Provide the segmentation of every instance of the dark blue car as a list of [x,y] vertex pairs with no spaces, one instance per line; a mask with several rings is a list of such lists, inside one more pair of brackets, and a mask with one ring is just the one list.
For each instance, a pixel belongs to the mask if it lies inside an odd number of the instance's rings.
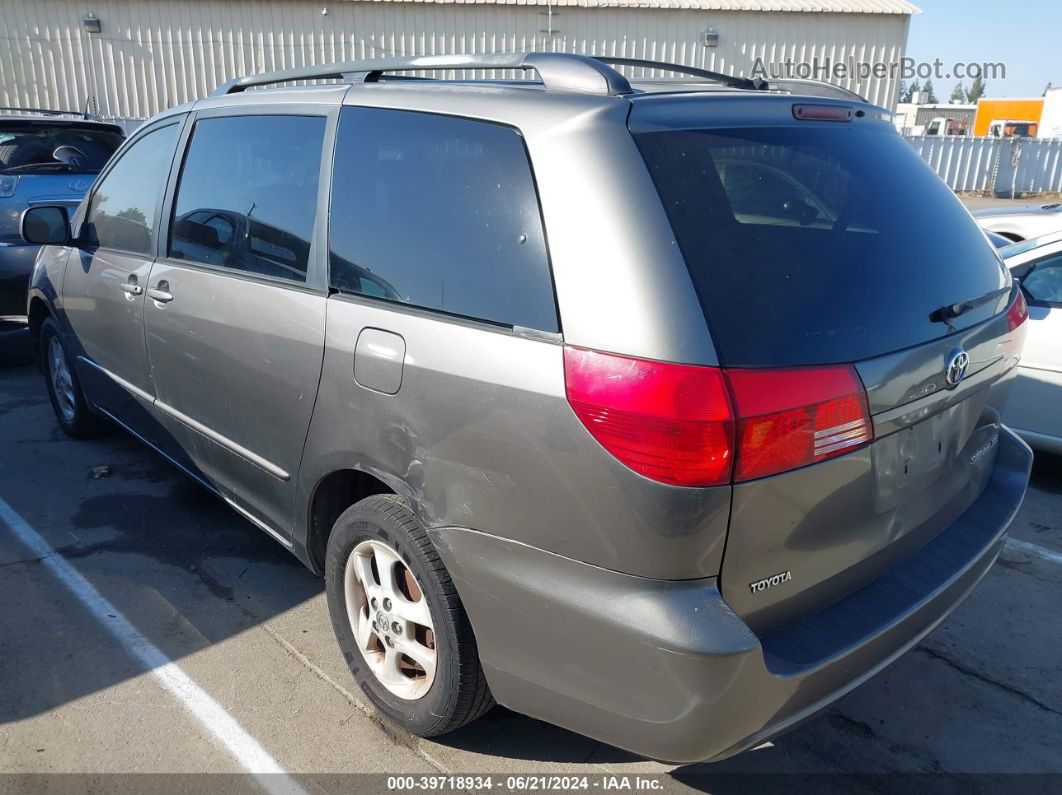
[[20,235],[19,223],[24,210],[35,205],[67,205],[72,213],[109,157],[124,140],[122,127],[94,120],[72,112],[0,108],[0,316],[23,316],[26,311],[27,289],[38,246],[25,244]]

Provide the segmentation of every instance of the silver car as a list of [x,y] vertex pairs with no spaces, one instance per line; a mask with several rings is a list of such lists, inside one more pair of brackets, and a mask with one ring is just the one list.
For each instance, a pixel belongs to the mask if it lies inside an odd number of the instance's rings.
[[989,232],[995,233],[1015,242],[1038,237],[1062,230],[1062,203],[1047,203],[1039,206],[1017,205],[975,211],[973,215],[982,228]]
[[1062,231],[1016,244],[999,251],[1017,281],[1021,283],[1029,308],[1027,338],[1014,387],[1005,407],[1004,419],[1031,447],[1062,455]]
[[[725,758],[799,724],[883,669],[945,619],[990,568],[1027,487],[1032,453],[999,419],[1025,337],[1026,304],[1007,270],[956,198],[894,130],[887,112],[829,85],[783,87],[672,65],[548,53],[362,61],[244,78],[146,123],[122,148],[69,222],[62,207],[35,207],[22,218],[25,238],[47,243],[33,275],[29,312],[56,417],[67,434],[86,438],[118,425],[143,440],[324,576],[334,632],[355,679],[383,714],[417,735],[439,735],[472,721],[496,703],[650,757],[677,762]],[[416,69],[521,69],[538,74],[530,81],[445,81],[392,75]],[[682,81],[632,83],[617,68],[631,65],[680,72]],[[276,83],[330,78],[337,84],[268,89]]]

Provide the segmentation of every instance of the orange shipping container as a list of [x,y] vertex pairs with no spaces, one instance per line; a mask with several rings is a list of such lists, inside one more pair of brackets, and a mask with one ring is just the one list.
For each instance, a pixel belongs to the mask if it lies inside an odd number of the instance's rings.
[[975,118],[973,136],[987,136],[990,123],[999,120],[1029,121],[1039,124],[1041,117],[1044,101],[1042,97],[1034,99],[982,99],[978,101],[977,110]]

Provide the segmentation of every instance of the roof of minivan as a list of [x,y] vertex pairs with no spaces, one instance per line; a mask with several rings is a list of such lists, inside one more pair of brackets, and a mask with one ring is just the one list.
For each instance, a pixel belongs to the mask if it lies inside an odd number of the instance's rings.
[[[231,79],[218,87],[199,107],[205,108],[261,105],[260,95],[271,103],[308,102],[332,103],[358,101],[382,106],[381,97],[392,96],[401,101],[403,108],[410,96],[421,96],[428,106],[437,106],[440,99],[461,105],[471,100],[475,104],[489,96],[502,105],[534,105],[567,106],[574,96],[584,97],[576,105],[616,108],[617,102],[651,94],[719,94],[763,97],[770,94],[807,95],[865,103],[865,99],[846,88],[818,81],[753,79],[682,64],[618,56],[539,51],[383,57],[296,67]],[[536,73],[538,80],[442,79],[423,77],[423,73],[434,75],[444,72]],[[620,70],[631,68],[642,70],[634,81]],[[657,71],[677,75],[664,81],[655,77]],[[332,89],[305,88],[320,85],[326,80]],[[452,104],[435,110],[442,113],[455,110]],[[655,79],[645,81],[646,69]],[[253,98],[242,97],[250,91]]]
[[[823,100],[826,86],[815,81],[790,81],[790,88],[802,89],[797,91],[752,91],[703,80],[657,79],[631,79],[634,94],[614,95],[548,90],[535,80],[382,80],[378,82],[338,82],[330,84],[258,88],[238,93],[208,97],[165,112],[159,116],[191,110],[244,106],[302,104],[357,104],[363,100],[373,105],[413,108],[423,103],[425,110],[437,110],[440,103],[450,104],[450,110],[456,110],[457,103],[473,100],[479,105],[488,98],[499,105],[499,110],[562,105],[568,107],[597,107],[625,100],[634,102],[667,94],[698,95],[704,98],[747,98],[751,100],[786,97],[792,99],[802,98]],[[853,95],[851,100],[829,95],[830,100],[860,104],[867,103]]]
[[[546,90],[532,81],[495,82],[477,81],[402,80],[320,86],[257,89],[198,100],[191,108],[197,111],[226,108],[250,110],[263,107],[322,105],[327,106],[352,105],[463,116],[517,126],[526,133],[555,129],[560,125],[610,123],[627,118],[631,108],[644,105],[668,113],[665,106],[677,102],[683,104],[705,100],[710,102],[720,122],[770,118],[792,120],[788,109],[782,114],[777,106],[799,99],[799,95],[774,92],[730,89],[714,84],[671,83],[657,90],[618,96],[588,93]],[[876,107],[852,100],[845,103],[870,109]]]

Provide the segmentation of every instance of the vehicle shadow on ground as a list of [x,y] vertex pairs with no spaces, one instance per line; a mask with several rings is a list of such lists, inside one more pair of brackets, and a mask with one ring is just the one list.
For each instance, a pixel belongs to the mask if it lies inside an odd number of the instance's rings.
[[34,349],[33,340],[26,325],[21,322],[17,322],[0,319],[0,377],[2,377],[5,370],[21,366],[32,362],[34,358]]
[[1062,455],[1036,451],[1030,482],[1030,486],[1049,492],[1062,495]]
[[[322,593],[324,583],[280,545],[234,513],[230,508],[124,432],[88,443],[70,440],[56,427],[39,373],[30,366],[0,368],[0,496],[89,581],[92,586],[171,659],[177,660],[258,626]],[[0,724],[38,714],[143,673],[126,652],[5,527],[0,527],[0,698]]]
[[508,759],[561,764],[614,764],[641,761],[642,757],[547,723],[511,711],[501,706],[496,706],[479,720],[453,733],[431,739],[431,743],[476,754],[495,756]]
[[684,765],[654,764],[643,757],[546,723],[513,712],[502,707],[497,707],[476,722],[454,733],[432,739],[432,743],[472,753],[523,761],[598,766],[622,771],[626,764],[645,770],[647,762],[657,772],[669,771],[674,778],[691,786],[710,785],[715,776],[728,777],[751,772],[794,769],[793,758],[806,758],[808,770],[822,769],[823,758],[806,750],[808,746],[825,748],[874,738],[873,730],[831,709],[796,730],[802,735],[785,735],[752,752],[715,763],[696,763]]

